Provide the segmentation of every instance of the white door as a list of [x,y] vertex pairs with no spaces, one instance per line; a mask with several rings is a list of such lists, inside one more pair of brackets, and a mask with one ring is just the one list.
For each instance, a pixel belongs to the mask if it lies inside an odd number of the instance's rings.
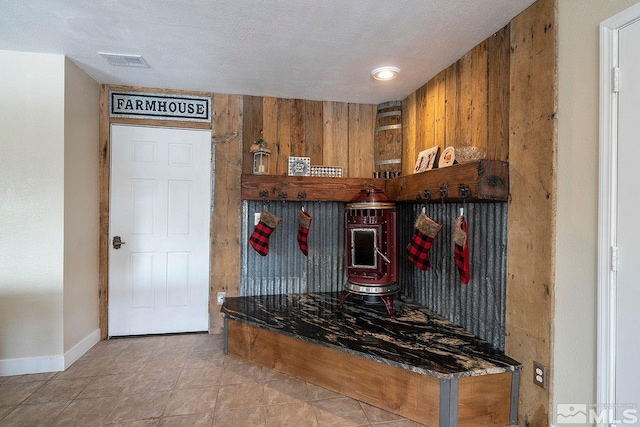
[[640,356],[640,227],[638,220],[640,216],[640,122],[640,21],[620,29],[619,34],[619,51],[618,132],[618,159],[617,232],[618,262],[616,304],[616,405],[635,404],[640,417],[640,367],[638,363]]
[[[211,188],[210,180],[211,131],[116,125],[111,125],[110,245],[109,262],[109,336],[208,331],[209,275],[209,235]],[[118,250],[113,242],[117,235],[123,243]]]

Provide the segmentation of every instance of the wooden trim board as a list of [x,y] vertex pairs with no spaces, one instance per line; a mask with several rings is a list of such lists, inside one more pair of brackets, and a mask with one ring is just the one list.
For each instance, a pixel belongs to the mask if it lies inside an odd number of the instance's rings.
[[451,396],[450,401],[455,408],[440,409],[444,402],[441,398],[441,385],[449,380],[416,373],[331,348],[301,340],[234,320],[225,318],[225,336],[227,353],[233,356],[287,374],[430,426],[440,426],[442,419],[448,419],[450,414],[456,415],[447,426],[504,426],[509,424],[511,397],[511,372],[456,379],[458,394]]
[[509,192],[509,163],[495,160],[480,160],[471,163],[455,165],[391,179],[355,178],[338,178],[271,175],[259,175],[243,174],[241,180],[241,196],[243,200],[262,200],[261,190],[265,192],[263,200],[297,201],[302,194],[307,201],[339,201],[348,202],[362,190],[374,188],[381,189],[394,201],[424,201],[425,189],[430,193],[429,202],[441,202],[440,189],[446,189],[445,202],[465,201],[459,189],[464,185],[469,191],[466,201],[507,201]]

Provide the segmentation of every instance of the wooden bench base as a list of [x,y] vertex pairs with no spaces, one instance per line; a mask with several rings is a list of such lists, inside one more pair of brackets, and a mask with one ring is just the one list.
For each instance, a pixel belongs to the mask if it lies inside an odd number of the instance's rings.
[[492,426],[505,426],[517,423],[518,390],[520,370],[475,376],[449,377],[438,378],[389,365],[328,347],[257,327],[225,317],[225,352],[252,363],[264,366],[326,388],[429,426],[467,426],[471,427]]

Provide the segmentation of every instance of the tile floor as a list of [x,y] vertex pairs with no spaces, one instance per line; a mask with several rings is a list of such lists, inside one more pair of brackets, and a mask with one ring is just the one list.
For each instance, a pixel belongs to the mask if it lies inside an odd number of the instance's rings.
[[422,425],[328,390],[256,365],[245,363],[222,352],[222,335],[188,334],[114,339],[100,342],[64,372],[0,377],[0,426],[190,426],[223,426],[260,427],[283,426],[299,427],[310,426],[351,426],[416,427]]

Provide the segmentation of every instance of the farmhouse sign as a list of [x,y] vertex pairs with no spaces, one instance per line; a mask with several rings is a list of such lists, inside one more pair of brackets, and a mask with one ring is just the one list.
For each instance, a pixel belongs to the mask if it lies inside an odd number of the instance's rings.
[[211,98],[198,96],[181,96],[167,95],[155,93],[128,92],[109,91],[109,111],[110,117],[184,121],[205,122],[211,122]]

